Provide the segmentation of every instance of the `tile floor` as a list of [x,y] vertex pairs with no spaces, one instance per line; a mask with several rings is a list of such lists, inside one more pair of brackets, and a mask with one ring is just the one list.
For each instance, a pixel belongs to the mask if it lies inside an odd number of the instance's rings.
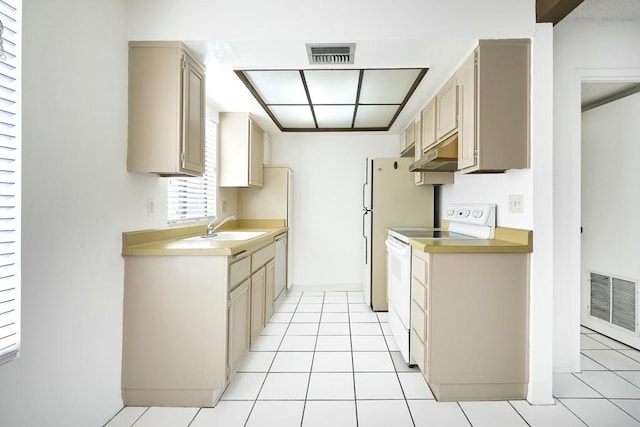
[[640,426],[640,352],[585,328],[581,329],[582,373],[554,374],[553,388],[556,405],[532,406],[525,401],[461,402],[436,402],[420,371],[406,367],[389,330],[386,313],[374,313],[366,306],[361,292],[305,292],[291,291],[277,303],[276,311],[240,369],[215,408],[126,407],[108,423],[106,427],[182,427],[245,426],[249,427],[380,426],[478,427],[519,426],[547,427],[552,426]]

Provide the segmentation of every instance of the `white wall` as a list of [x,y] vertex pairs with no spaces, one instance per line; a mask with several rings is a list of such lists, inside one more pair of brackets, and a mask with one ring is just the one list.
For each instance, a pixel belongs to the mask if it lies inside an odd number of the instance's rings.
[[273,136],[273,164],[287,164],[294,172],[293,195],[293,217],[290,250],[294,250],[293,284],[299,286],[330,285],[361,285],[364,259],[364,242],[362,236],[362,187],[365,177],[365,158],[370,157],[393,157],[398,155],[398,138],[392,135],[355,133],[351,134],[284,134]]
[[[121,392],[122,311],[123,293],[123,260],[121,256],[121,231],[165,225],[166,186],[157,178],[126,173],[127,109],[127,72],[126,1],[24,0],[23,117],[23,252],[22,349],[20,358],[0,367],[0,426],[101,426],[122,407]],[[154,198],[159,211],[154,217],[146,217],[146,198]]]
[[640,145],[637,140],[640,133],[640,122],[637,117],[640,112],[640,92],[582,113],[582,214],[582,223],[584,230],[582,236],[581,283],[582,293],[581,316],[582,324],[595,329],[629,345],[640,348],[640,339],[624,332],[588,315],[589,289],[589,275],[591,271],[640,282],[640,225],[637,220],[640,209],[640,197],[636,184],[640,182],[640,170],[637,166],[637,160],[640,156]]
[[554,216],[554,251],[555,255],[554,274],[554,370],[560,372],[578,371],[580,367],[579,355],[580,289],[580,267],[581,183],[580,86],[581,80],[637,80],[640,76],[640,50],[637,45],[640,35],[640,26],[636,21],[602,23],[596,22],[560,22],[554,29],[554,188],[553,196]]
[[[488,174],[468,175],[455,173],[455,184],[443,186],[442,197],[443,207],[450,203],[497,203],[497,226],[534,230],[534,251],[531,258],[530,293],[530,352],[529,356],[530,370],[529,402],[539,404],[552,403],[551,394],[552,383],[551,372],[551,344],[552,324],[548,308],[552,303],[552,280],[553,252],[552,235],[553,225],[551,215],[553,180],[550,173],[552,162],[552,124],[551,107],[553,87],[550,83],[553,67],[552,46],[553,40],[552,29],[549,24],[538,24],[532,43],[531,99],[531,169],[511,170],[498,174]],[[508,213],[508,195],[524,195],[524,213]]]
[[[530,229],[533,223],[533,172],[530,168],[521,170],[509,170],[504,173],[475,175],[456,173],[454,184],[443,186],[442,197],[442,205],[445,206],[450,203],[497,203],[497,226]],[[516,214],[508,212],[508,195],[524,195],[524,212]]]

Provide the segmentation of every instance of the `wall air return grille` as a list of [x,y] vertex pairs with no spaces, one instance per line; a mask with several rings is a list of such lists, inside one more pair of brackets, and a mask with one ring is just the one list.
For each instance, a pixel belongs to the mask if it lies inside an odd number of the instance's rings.
[[350,43],[348,44],[306,44],[307,53],[309,58],[309,62],[311,65],[322,64],[354,64],[355,43]]
[[590,315],[637,335],[637,282],[592,272],[590,274]]
[[591,288],[590,292],[591,298],[591,307],[590,312],[591,316],[598,318],[605,321],[610,322],[610,303],[611,299],[610,290],[610,277],[595,273],[591,273]]
[[635,333],[636,320],[635,318],[636,308],[636,283],[630,281],[617,278],[612,278],[612,323]]

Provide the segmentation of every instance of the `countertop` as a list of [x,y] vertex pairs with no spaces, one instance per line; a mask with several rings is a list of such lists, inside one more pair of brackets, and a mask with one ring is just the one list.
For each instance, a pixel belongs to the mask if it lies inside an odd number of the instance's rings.
[[412,247],[420,251],[428,253],[529,253],[533,252],[533,231],[529,230],[518,229],[502,227],[496,227],[494,239],[411,239],[409,242]]
[[184,240],[184,238],[204,234],[206,230],[206,224],[179,226],[160,229],[126,232],[122,233],[122,256],[231,256],[246,250],[265,246],[274,241],[275,237],[288,231],[285,220],[240,220],[238,221],[230,221],[217,231],[266,231],[267,233],[252,239],[237,241],[227,241],[206,239]]

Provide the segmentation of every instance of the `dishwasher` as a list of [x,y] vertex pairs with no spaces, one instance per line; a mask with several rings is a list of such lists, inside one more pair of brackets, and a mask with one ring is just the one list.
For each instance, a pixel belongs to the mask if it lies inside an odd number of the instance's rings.
[[275,289],[274,298],[276,301],[286,286],[287,278],[287,233],[279,234],[275,239]]

